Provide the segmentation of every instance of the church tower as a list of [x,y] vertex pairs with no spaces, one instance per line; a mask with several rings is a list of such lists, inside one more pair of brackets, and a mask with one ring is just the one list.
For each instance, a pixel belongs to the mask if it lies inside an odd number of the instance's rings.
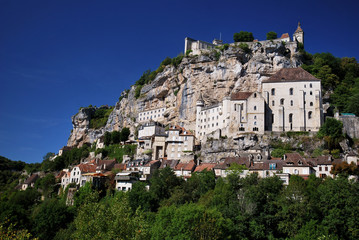
[[294,34],[293,35],[293,40],[303,44],[304,46],[304,31],[302,30],[300,22],[298,22],[298,26]]

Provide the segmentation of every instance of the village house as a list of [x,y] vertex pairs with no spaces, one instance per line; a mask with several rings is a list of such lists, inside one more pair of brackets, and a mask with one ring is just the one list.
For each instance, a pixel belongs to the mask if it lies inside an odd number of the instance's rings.
[[121,191],[128,191],[132,189],[134,183],[138,181],[139,180],[138,175],[140,173],[133,171],[123,171],[125,172],[120,172],[116,174],[115,178],[116,184],[116,190]]
[[141,181],[145,181],[149,180],[155,171],[160,167],[161,163],[159,160],[153,160],[149,162],[142,167],[142,172],[139,180]]
[[194,149],[195,139],[194,135],[189,131],[182,127],[178,126],[172,126],[166,131],[167,135],[166,140],[167,146],[166,155],[168,159],[178,160],[182,159],[184,155],[187,155],[184,153],[192,153]]
[[194,160],[192,160],[188,162],[179,162],[174,169],[174,172],[176,176],[181,177],[185,179],[187,179],[191,177],[192,173],[194,170],[196,166]]
[[330,173],[332,168],[333,160],[331,156],[318,156],[320,157],[312,158],[306,158],[307,161],[311,163],[315,172],[316,177],[323,178],[329,177],[333,177],[333,174]]
[[32,174],[30,177],[25,180],[21,187],[21,190],[25,191],[28,187],[29,187],[33,188],[35,185],[36,180],[40,177],[39,176],[38,174]]
[[308,178],[310,174],[314,174],[316,172],[313,168],[313,164],[305,159],[298,153],[288,153],[284,155],[283,172],[283,173],[287,173],[291,175],[298,175],[306,179]]
[[92,163],[82,163],[78,165],[77,165],[71,170],[70,177],[70,183],[75,183],[75,184],[80,186],[81,188],[87,182],[88,178],[82,174],[91,173],[95,173],[96,171],[97,165],[91,162]]

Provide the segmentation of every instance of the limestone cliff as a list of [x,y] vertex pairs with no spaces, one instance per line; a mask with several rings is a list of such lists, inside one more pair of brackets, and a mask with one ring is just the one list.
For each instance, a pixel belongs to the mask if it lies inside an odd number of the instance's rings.
[[144,86],[141,91],[141,96],[136,100],[135,95],[135,89],[133,85],[128,93],[123,92],[121,101],[117,102],[114,109],[110,115],[105,127],[96,130],[88,128],[88,119],[86,110],[82,110],[72,118],[74,128],[68,142],[68,146],[78,146],[86,142],[91,143],[107,131],[117,130],[128,126],[134,133],[137,126],[136,119],[139,112],[150,109],[162,107],[166,107],[165,118],[165,123],[176,124],[181,124],[188,129],[195,130],[196,102],[201,92],[206,105],[217,103],[232,92],[241,91],[251,91],[260,90],[262,81],[266,79],[281,68],[298,67],[301,63],[301,56],[297,50],[297,42],[284,43],[279,41],[266,41],[249,44],[249,50],[244,50],[237,45],[231,44],[228,49],[205,50],[199,55],[184,57],[181,63],[176,67],[169,65],[149,84]]

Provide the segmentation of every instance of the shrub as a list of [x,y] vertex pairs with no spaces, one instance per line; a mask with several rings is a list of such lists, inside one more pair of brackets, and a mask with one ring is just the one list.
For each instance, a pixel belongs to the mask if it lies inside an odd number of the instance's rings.
[[277,33],[273,31],[271,31],[266,34],[267,40],[270,40],[277,39]]
[[278,148],[280,149],[275,149],[271,152],[271,156],[274,157],[284,157],[282,156],[290,151],[284,149]]
[[193,52],[191,49],[188,49],[185,54],[187,56],[189,56],[190,53]]
[[234,38],[234,42],[252,42],[254,39],[253,34],[251,32],[241,31],[238,33],[234,33],[233,40]]
[[135,91],[135,98],[138,99],[139,98],[141,94],[141,90],[143,86],[141,85],[137,85]]
[[109,108],[98,108],[91,117],[89,125],[89,128],[96,129],[98,129],[105,126],[107,122],[109,116],[113,110],[113,107]]
[[244,43],[240,43],[239,45],[239,49],[240,47],[244,52],[249,53],[250,51],[248,44]]

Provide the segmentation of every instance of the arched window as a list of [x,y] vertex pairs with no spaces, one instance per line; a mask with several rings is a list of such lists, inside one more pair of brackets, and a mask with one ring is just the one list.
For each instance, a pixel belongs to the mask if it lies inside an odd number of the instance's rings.
[[312,91],[310,91],[310,95],[313,95]]
[[254,98],[258,97],[257,96],[257,93],[254,93]]
[[273,95],[274,97],[275,93],[275,88],[272,88],[271,91],[271,95]]
[[254,110],[257,110],[257,108],[258,107],[254,106]]
[[255,115],[254,118],[255,119],[257,119]]
[[313,102],[310,102],[310,106],[313,106]]
[[273,99],[272,101],[272,106],[276,105],[275,104],[275,101]]
[[280,101],[280,105],[284,105],[284,100],[283,97]]
[[291,106],[293,106],[293,100],[291,100],[290,103]]
[[289,115],[289,122],[292,123],[293,121],[293,114],[291,112]]
[[254,121],[254,125],[256,125],[256,121]]
[[293,88],[290,88],[289,93],[291,95],[293,95]]
[[312,88],[312,83],[310,83],[310,88]]
[[309,111],[308,114],[308,119],[311,119],[312,117],[312,111]]

